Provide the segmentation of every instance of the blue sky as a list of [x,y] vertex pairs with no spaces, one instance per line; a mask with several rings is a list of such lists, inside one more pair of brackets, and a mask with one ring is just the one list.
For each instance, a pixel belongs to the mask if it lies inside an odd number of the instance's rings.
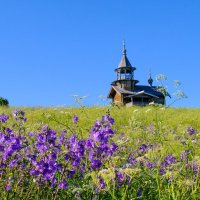
[[61,0],[12,0],[8,1],[2,0],[0,4],[0,71],[1,75],[0,96],[7,98],[12,106],[43,106],[74,105],[74,101],[71,95],[87,96],[84,104],[93,105],[104,103],[98,97],[107,95],[110,88],[110,83],[117,78],[114,70],[121,60],[122,40],[126,39],[127,55],[132,65],[136,67],[135,78],[139,80],[141,84],[147,84],[149,70],[150,68],[156,85],[155,76],[164,73],[168,78],[166,84],[169,88],[169,92],[173,93],[173,79],[182,81],[182,88],[189,98],[178,102],[173,106],[184,107],[200,107],[200,95],[199,91],[200,81],[200,22],[200,1],[176,0],[139,0],[75,0],[71,1]]

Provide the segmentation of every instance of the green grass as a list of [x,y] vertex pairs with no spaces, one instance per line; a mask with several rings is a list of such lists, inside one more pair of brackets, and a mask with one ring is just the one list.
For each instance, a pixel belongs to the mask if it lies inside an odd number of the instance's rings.
[[[160,126],[168,128],[177,129],[185,128],[191,125],[196,129],[200,130],[200,108],[171,108],[165,109],[162,107],[132,107],[128,108],[124,107],[91,107],[77,108],[53,107],[49,108],[41,107],[22,107],[18,108],[24,110],[28,119],[27,126],[33,126],[39,122],[47,123],[55,129],[60,130],[66,127],[50,119],[51,117],[55,117],[59,122],[66,123],[67,121],[72,119],[73,115],[79,115],[79,126],[83,126],[87,125],[87,127],[91,126],[96,120],[101,118],[101,116],[109,112],[111,116],[115,119],[114,127],[120,132],[131,132],[132,127],[135,123],[139,126],[148,126],[152,124],[156,126]],[[11,113],[16,107],[5,108],[0,107],[0,113],[9,114],[11,117]]]
[[[90,199],[94,198],[99,199],[137,199],[137,192],[141,187],[143,191],[141,199],[175,199],[179,200],[192,199],[200,199],[200,173],[195,174],[191,167],[194,161],[197,162],[200,170],[200,109],[184,108],[169,108],[149,106],[147,107],[83,107],[79,108],[53,107],[49,108],[39,107],[21,107],[16,109],[25,110],[27,121],[24,125],[26,130],[26,135],[30,132],[39,133],[42,124],[48,124],[50,128],[56,130],[59,135],[63,129],[67,130],[69,137],[72,133],[76,133],[79,139],[86,139],[90,134],[90,129],[96,120],[107,114],[114,118],[115,122],[112,128],[116,133],[113,140],[118,146],[118,152],[104,163],[100,170],[91,172],[87,172],[83,180],[70,180],[71,188],[65,191],[60,191],[55,194],[52,190],[47,188],[41,192],[31,178],[30,182],[30,186],[21,190],[20,187],[14,187],[16,191],[12,192],[4,192],[3,199],[18,199],[22,197],[25,199],[45,199],[45,194],[48,193],[47,199],[65,199],[69,198],[74,199],[78,199],[76,191],[81,191],[81,199]],[[166,172],[163,176],[159,174],[160,165],[165,159],[167,155],[172,154],[179,161],[181,153],[185,150],[189,150],[188,163],[180,161],[166,168]],[[121,188],[117,188],[114,179],[115,173],[114,169],[130,176],[133,182],[131,186],[124,184]],[[8,108],[0,107],[0,113],[4,113],[9,115],[11,120],[8,120],[6,127],[12,127],[13,121],[12,111],[17,108],[12,107]],[[96,197],[94,188],[98,186],[97,176],[101,175],[106,183],[107,187],[99,192]],[[134,151],[137,163],[133,168],[127,166],[126,160]],[[153,145],[153,150],[149,150],[144,153],[137,153],[142,144]],[[156,162],[156,166],[152,171],[140,163],[145,164],[147,161]],[[191,126],[196,130],[198,133],[190,137],[187,133],[187,128]],[[74,115],[79,116],[79,121],[76,125],[71,121]],[[3,178],[0,182],[0,189],[5,188]],[[173,176],[172,182],[166,181]],[[5,180],[9,177],[5,175]],[[196,178],[194,182],[194,174]],[[86,159],[86,166],[88,164]],[[14,171],[9,173],[15,173]]]

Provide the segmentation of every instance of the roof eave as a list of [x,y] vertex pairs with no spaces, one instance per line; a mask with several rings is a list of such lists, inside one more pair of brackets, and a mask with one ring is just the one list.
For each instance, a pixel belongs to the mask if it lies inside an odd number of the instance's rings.
[[160,98],[158,96],[154,95],[151,94],[143,91],[139,92],[138,92],[132,95],[127,96],[130,97],[132,97],[141,95],[142,94],[143,94],[154,97],[155,98]]

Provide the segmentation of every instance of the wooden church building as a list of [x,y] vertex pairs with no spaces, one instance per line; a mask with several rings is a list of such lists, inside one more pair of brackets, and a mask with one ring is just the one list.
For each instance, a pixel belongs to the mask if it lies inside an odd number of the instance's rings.
[[135,79],[134,74],[134,70],[135,72],[136,68],[132,66],[127,57],[125,45],[125,42],[123,45],[123,54],[120,62],[118,66],[115,70],[117,77],[117,79],[111,83],[111,88],[107,97],[112,99],[113,103],[118,104],[123,104],[129,106],[134,105],[143,106],[147,105],[152,102],[160,104],[164,104],[165,102],[165,97],[162,92],[160,92],[158,87],[154,86],[153,85],[153,80],[150,73],[148,81],[148,85],[138,85],[139,81]]

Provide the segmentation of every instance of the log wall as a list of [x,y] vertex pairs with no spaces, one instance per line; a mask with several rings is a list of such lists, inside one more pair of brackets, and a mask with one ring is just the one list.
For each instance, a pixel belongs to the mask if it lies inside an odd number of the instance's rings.
[[122,101],[122,96],[120,94],[116,93],[114,97],[114,103],[118,103],[116,104],[120,103],[121,105]]

